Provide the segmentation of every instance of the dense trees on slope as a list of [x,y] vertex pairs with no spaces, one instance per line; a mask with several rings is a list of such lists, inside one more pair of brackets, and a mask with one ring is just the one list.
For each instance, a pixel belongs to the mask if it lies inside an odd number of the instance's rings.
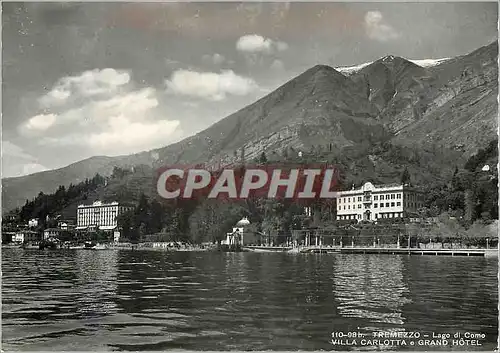
[[21,221],[26,222],[32,218],[39,218],[40,222],[44,223],[48,215],[50,217],[54,215],[76,199],[80,199],[85,200],[88,194],[89,194],[106,183],[106,178],[98,174],[96,174],[92,179],[88,179],[76,185],[70,184],[68,188],[61,186],[52,194],[45,194],[41,192],[32,201],[26,200],[25,205],[18,210],[19,217]]
[[[492,219],[498,219],[498,176],[495,166],[498,161],[498,152],[497,148],[498,140],[490,141],[490,143],[486,149],[480,149],[477,154],[471,156],[465,164],[462,170],[456,167],[451,178],[451,180],[426,186],[427,204],[427,212],[434,216],[444,212],[450,212],[462,220],[464,225],[469,225],[477,220],[481,220],[488,221]],[[490,162],[490,169],[483,171],[482,167]]]

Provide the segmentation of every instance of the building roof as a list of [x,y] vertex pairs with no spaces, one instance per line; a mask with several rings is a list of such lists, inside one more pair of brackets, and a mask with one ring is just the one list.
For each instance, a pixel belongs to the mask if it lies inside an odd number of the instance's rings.
[[375,185],[370,182],[367,182],[360,187],[348,190],[343,190],[338,192],[342,195],[357,194],[366,191],[386,191],[384,190],[390,191],[396,189],[402,190],[402,189],[406,190],[419,191],[413,187],[406,184],[398,183],[391,183]]
[[120,204],[116,201],[115,201],[108,203],[104,203],[101,201],[95,201],[90,205],[86,205],[82,204],[77,207],[80,208],[97,207],[115,206]]
[[239,221],[238,221],[236,225],[238,226],[242,226],[249,225],[250,223],[250,221],[245,217],[243,218]]

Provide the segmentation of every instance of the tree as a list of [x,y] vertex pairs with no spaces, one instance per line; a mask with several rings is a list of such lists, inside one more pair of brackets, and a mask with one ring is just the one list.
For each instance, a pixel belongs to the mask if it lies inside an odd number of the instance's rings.
[[156,233],[161,231],[165,222],[166,217],[166,213],[161,204],[157,200],[153,200],[151,203],[150,209],[150,222],[149,226],[151,230],[152,233]]
[[260,156],[259,159],[259,163],[263,164],[267,163],[268,160],[266,155],[264,151],[263,151]]
[[410,175],[408,170],[406,166],[401,176],[401,182],[403,185],[410,184]]
[[246,158],[245,151],[245,146],[242,146],[240,156],[240,160],[243,165],[245,164],[245,156]]
[[283,150],[282,154],[285,161],[286,160],[287,160],[289,156],[288,155],[288,149],[286,146]]
[[148,200],[145,194],[141,194],[138,205],[135,210],[135,215],[134,219],[135,227],[139,229],[142,235],[150,232],[150,209]]
[[451,184],[452,190],[457,191],[462,191],[462,189],[460,181],[458,174],[458,167],[455,167],[455,169],[454,173],[452,177]]

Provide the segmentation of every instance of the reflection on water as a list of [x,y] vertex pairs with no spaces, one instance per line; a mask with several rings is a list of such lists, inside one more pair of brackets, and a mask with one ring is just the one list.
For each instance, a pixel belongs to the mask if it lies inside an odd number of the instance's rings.
[[78,280],[79,293],[78,298],[77,312],[82,317],[101,317],[117,311],[114,296],[117,286],[117,252],[87,251],[79,251],[74,254],[74,260],[76,276]]
[[480,258],[457,258],[360,255],[221,253],[177,253],[134,251],[96,251],[84,250],[48,251],[5,249],[2,254],[3,284],[2,341],[6,350],[155,350],[179,349],[200,350],[292,350],[347,349],[330,345],[331,332],[352,330],[415,331],[423,330],[441,332],[469,331],[487,334],[487,346],[478,347],[484,350],[495,348],[497,330],[497,261]]
[[[376,256],[354,255],[340,255],[335,258],[332,279],[335,284],[335,295],[338,301],[338,311],[345,318],[358,318],[356,325],[362,330],[368,332],[394,329],[401,330],[404,326],[405,319],[402,314],[403,305],[410,302],[408,289],[403,279],[403,260],[401,256]],[[364,327],[361,325],[369,325]]]

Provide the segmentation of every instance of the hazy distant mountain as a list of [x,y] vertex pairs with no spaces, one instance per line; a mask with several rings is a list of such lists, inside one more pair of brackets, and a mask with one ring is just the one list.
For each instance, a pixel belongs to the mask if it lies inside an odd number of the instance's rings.
[[[444,60],[428,61],[408,60],[390,55],[373,62],[350,68],[335,69],[321,65],[311,68],[256,102],[223,119],[205,130],[180,142],[155,150],[122,157],[93,157],[57,170],[47,171],[17,178],[3,179],[3,209],[12,209],[41,192],[51,192],[59,186],[80,181],[97,173],[109,174],[114,166],[128,166],[144,164],[154,167],[175,163],[209,163],[226,165],[240,159],[243,152],[246,161],[256,158],[264,151],[272,159],[278,159],[290,150],[296,151],[328,150],[328,158],[344,165],[357,178],[369,178],[376,180],[389,180],[397,178],[403,163],[409,164],[415,174],[421,174],[423,178],[439,177],[441,169],[460,164],[465,158],[484,146],[496,136],[497,113],[498,75],[497,63],[498,46],[496,42],[463,56]],[[434,168],[425,164],[435,163]]]

